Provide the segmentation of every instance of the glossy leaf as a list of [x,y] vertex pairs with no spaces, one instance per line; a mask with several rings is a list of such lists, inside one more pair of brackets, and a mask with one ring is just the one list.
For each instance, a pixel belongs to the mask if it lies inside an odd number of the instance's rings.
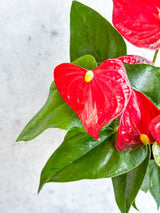
[[147,171],[145,175],[145,177],[142,184],[141,189],[143,191],[146,193],[148,192],[150,185],[149,171],[149,164],[147,170]]
[[125,65],[128,77],[133,88],[143,93],[147,96],[156,104],[160,104],[160,83],[160,69],[159,67],[155,67],[151,65],[141,64],[131,65],[127,65],[127,64]]
[[99,64],[106,60],[106,59],[115,58],[119,56],[127,54],[126,53],[126,46],[124,41],[120,34],[115,30],[109,22],[102,17],[102,16],[92,9],[76,1],[73,1],[71,9],[70,34],[70,55],[71,61],[72,61],[81,56],[88,54],[93,55],[98,63]]
[[136,205],[135,200],[134,200],[132,204],[133,208],[134,207],[138,212],[139,210]]
[[83,55],[85,56],[80,56],[82,57],[78,58],[72,62],[72,64],[85,68],[88,70],[92,70],[96,68],[97,67],[97,63],[94,57],[90,55]]
[[75,126],[77,126],[82,127],[82,126],[81,122],[76,114],[64,101],[61,97],[55,86],[54,81],[51,85],[48,99],[44,106],[42,108],[32,119],[26,126],[17,139],[17,141],[27,141],[31,140],[48,128],[55,128],[70,129]]
[[147,155],[147,151],[146,147],[137,150],[132,152],[123,152],[123,153],[116,151],[115,146],[115,131],[117,131],[117,124],[114,120],[111,125],[103,128],[100,133],[100,140],[98,141],[95,140],[85,132],[83,133],[75,130],[68,132],[63,142],[60,146],[51,156],[42,171],[41,175],[39,191],[45,183],[50,182],[61,182],[74,181],[84,179],[91,179],[104,178],[116,176],[124,173],[138,166],[143,162]]
[[158,166],[160,167],[160,145],[156,142],[155,142],[152,147],[152,150],[155,162],[157,165]]
[[146,173],[149,161],[149,151],[148,154],[145,160],[137,167],[127,173],[124,174],[116,177],[113,177],[112,180],[114,189],[115,197],[117,204],[121,212],[122,213],[128,213],[130,208],[134,201],[141,186],[145,176],[145,172]]
[[[28,141],[33,139],[41,133],[48,128],[59,128],[67,130],[71,129],[74,127],[83,127],[81,122],[77,115],[76,114],[64,101],[57,90],[55,85],[54,82],[51,85],[48,98],[46,103],[45,104],[41,109],[32,119],[26,126],[21,133],[17,139],[17,141]],[[87,69],[93,69],[97,67],[96,62],[93,56],[86,55],[74,61],[73,63]]]
[[150,192],[155,200],[157,204],[158,209],[160,205],[160,167],[158,167],[154,161],[155,160],[151,160],[150,163],[149,173],[150,177]]
[[138,47],[140,47],[152,49],[160,49],[160,15],[159,11],[160,5],[160,1],[158,0],[126,0],[113,0],[113,23],[117,30],[130,42],[134,45]]
[[[77,114],[82,122],[85,129],[90,135],[96,139],[98,139],[99,132],[102,127],[107,123],[119,116],[127,104],[130,97],[131,91],[131,87],[124,66],[122,62],[116,59],[111,59],[105,61],[96,68],[91,71],[85,69],[75,65],[68,63],[64,63],[57,66],[54,71],[54,77],[56,86],[62,97],[65,101]],[[89,76],[90,80],[86,80],[86,76],[89,72]]]

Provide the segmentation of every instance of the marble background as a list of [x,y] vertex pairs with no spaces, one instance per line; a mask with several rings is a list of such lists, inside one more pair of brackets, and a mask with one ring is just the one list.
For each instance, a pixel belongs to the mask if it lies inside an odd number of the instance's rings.
[[[48,93],[49,87],[52,81],[53,71],[54,67],[60,63],[69,61],[69,17],[71,0],[1,0],[0,3],[0,95],[0,136],[1,140],[0,145],[0,213],[7,213],[98,213],[120,213],[115,203],[113,191],[110,179],[92,180],[86,180],[70,183],[54,183],[46,184],[39,196],[37,194],[40,172],[49,157],[62,141],[66,131],[54,129],[49,129],[32,141],[26,142],[15,143],[17,136],[26,124],[41,107],[45,103]],[[93,0],[82,0],[80,1],[95,9],[111,22],[112,10],[112,0],[101,0],[97,1]],[[138,194],[137,205],[141,213],[157,213],[156,205],[150,194],[141,192]],[[129,45],[128,50],[128,54],[137,54],[152,59],[153,55],[152,51],[137,48]],[[138,212],[132,208],[130,212],[133,213]]]

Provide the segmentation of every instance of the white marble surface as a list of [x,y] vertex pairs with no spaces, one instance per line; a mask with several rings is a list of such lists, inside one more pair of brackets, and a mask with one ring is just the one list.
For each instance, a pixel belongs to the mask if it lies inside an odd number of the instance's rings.
[[[37,196],[37,191],[39,180],[39,176],[42,168],[53,151],[59,146],[63,139],[65,132],[61,130],[53,129],[48,130],[32,141],[26,142],[15,143],[16,138],[26,124],[45,102],[50,84],[52,82],[53,68],[60,63],[69,61],[69,15],[71,0],[1,0],[0,3],[0,95],[1,104],[0,102],[0,134],[1,138],[0,147],[0,212],[3,213],[91,213],[118,213],[119,211],[115,203],[111,182],[109,179],[95,180],[90,181],[86,180],[70,183],[59,183],[47,184],[43,189],[39,196]],[[90,6],[98,11],[109,20],[111,20],[112,9],[112,1],[101,0],[97,1],[93,0],[82,0],[81,2]],[[141,213],[157,213],[156,205],[150,195],[140,192],[138,196],[137,203]],[[129,45],[129,54],[135,53],[152,59],[153,52],[137,48]],[[135,213],[137,211],[131,208],[131,213]]]

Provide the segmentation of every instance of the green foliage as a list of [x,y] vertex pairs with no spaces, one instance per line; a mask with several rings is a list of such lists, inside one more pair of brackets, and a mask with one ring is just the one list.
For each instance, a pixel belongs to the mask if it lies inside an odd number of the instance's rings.
[[87,69],[88,70],[92,70],[96,68],[97,67],[97,63],[94,57],[90,55],[84,55],[86,56],[82,56],[73,61],[72,63],[76,65]]
[[133,201],[132,205],[138,212],[139,210],[136,205],[135,201]]
[[66,136],[63,142],[60,146],[51,156],[42,171],[41,175],[39,191],[45,183],[50,182],[61,182],[74,181],[82,179],[91,179],[104,178],[116,176],[125,173],[141,164],[147,156],[147,151],[146,147],[130,152],[118,152],[115,148],[115,138],[116,136],[115,131],[117,131],[117,124],[115,121],[103,128],[100,133],[100,141],[95,140],[85,132],[82,133],[75,129],[74,131],[69,131]]
[[76,114],[64,101],[57,90],[54,81],[51,85],[49,95],[47,101],[40,111],[38,112],[26,126],[21,133],[17,139],[17,141],[28,141],[33,139],[39,135],[41,133],[48,128],[53,128],[70,129],[76,126],[82,127],[81,121],[80,120]]
[[159,208],[160,204],[160,195],[159,197],[160,193],[160,167],[158,166],[157,165],[154,160],[150,160],[150,161],[146,174],[145,178],[143,182],[143,184],[141,188],[144,192],[146,192],[150,191],[151,194],[155,200],[157,204],[157,208]]
[[149,188],[150,192],[155,200],[157,204],[157,208],[159,208],[160,204],[160,167],[158,167],[154,161],[155,160],[151,160],[150,162],[149,171],[150,183]]
[[127,173],[124,174],[116,177],[113,177],[112,180],[114,189],[115,197],[117,204],[121,212],[122,213],[128,213],[130,208],[133,203],[134,206],[134,201],[139,190],[141,186],[144,179],[149,162],[149,157],[150,159],[149,151],[148,154],[145,160],[137,167]]
[[138,64],[134,65],[125,65],[127,72],[127,74],[133,88],[143,93],[147,96],[156,104],[160,104],[160,68],[151,65],[143,64]]
[[149,188],[150,181],[149,176],[149,166],[148,166],[145,176],[145,177],[142,184],[141,189],[141,190],[145,192],[145,193],[148,192]]
[[95,11],[92,9],[76,1],[73,1],[71,9],[70,32],[70,57],[71,61],[75,60],[81,56],[88,54],[94,56],[98,64],[99,64],[105,60],[111,58],[115,58],[119,56],[127,54],[126,53],[126,45],[122,37],[112,26],[108,21]]
[[160,145],[156,142],[155,142],[152,147],[152,150],[155,162],[157,165],[158,166],[160,167]]

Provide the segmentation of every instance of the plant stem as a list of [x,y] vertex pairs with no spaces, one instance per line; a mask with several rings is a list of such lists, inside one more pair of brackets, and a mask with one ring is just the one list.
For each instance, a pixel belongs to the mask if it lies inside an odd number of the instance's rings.
[[153,63],[155,63],[159,50],[158,48],[155,52],[153,60]]

